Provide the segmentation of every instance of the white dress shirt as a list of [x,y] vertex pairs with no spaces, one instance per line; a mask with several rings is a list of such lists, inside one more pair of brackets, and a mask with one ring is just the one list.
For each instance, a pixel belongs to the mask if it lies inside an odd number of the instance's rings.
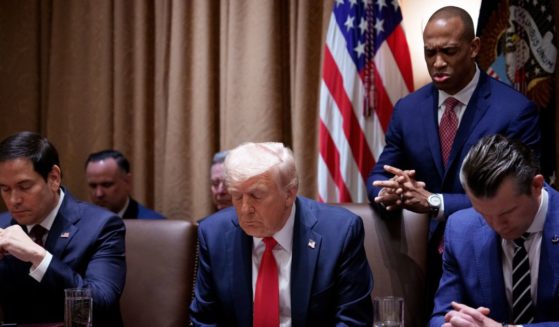
[[[283,327],[291,326],[291,293],[290,284],[292,257],[293,231],[295,212],[295,205],[293,205],[290,215],[283,228],[272,236],[278,243],[273,250],[273,254],[278,268],[279,294],[279,310],[280,326]],[[262,238],[253,237],[252,266],[252,275],[253,301],[256,288],[256,284],[260,263],[265,247]]]

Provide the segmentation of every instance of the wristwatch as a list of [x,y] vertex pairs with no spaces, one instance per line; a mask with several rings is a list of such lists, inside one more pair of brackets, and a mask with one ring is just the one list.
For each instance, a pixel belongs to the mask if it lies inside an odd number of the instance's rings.
[[441,206],[442,202],[441,196],[438,194],[431,194],[427,199],[430,210],[430,213],[431,217],[437,217]]

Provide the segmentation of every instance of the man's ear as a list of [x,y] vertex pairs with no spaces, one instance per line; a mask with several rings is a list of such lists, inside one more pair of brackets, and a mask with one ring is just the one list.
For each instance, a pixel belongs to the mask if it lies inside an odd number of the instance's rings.
[[124,174],[123,178],[125,183],[126,183],[128,190],[128,191],[130,194],[133,188],[133,182],[132,173],[128,172],[129,173]]
[[293,205],[295,201],[298,189],[297,187],[291,187],[286,189],[286,207],[289,207]]
[[481,46],[481,42],[479,37],[475,37],[471,42],[470,46],[471,48],[471,58],[473,58],[474,59],[478,54],[480,50]]
[[61,184],[61,170],[59,166],[57,165],[53,165],[53,166],[47,177],[47,183],[53,191],[57,192],[60,188]]
[[545,180],[543,176],[544,175],[538,174],[536,175],[535,175],[532,181],[532,191],[536,193],[535,194],[539,196],[545,184]]

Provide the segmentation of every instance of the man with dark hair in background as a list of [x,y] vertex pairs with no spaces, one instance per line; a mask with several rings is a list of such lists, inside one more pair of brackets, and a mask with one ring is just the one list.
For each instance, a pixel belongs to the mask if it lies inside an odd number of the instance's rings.
[[93,203],[106,208],[126,219],[166,219],[163,215],[140,204],[131,197],[132,187],[132,176],[129,161],[118,151],[110,149],[90,154],[85,164],[86,178],[90,193],[90,198]]
[[61,170],[57,151],[48,140],[35,133],[21,132],[8,137],[0,143],[0,192],[9,212],[0,214],[0,305],[6,322],[25,323],[39,323],[60,322],[64,320],[64,288],[90,288],[93,299],[93,325],[98,326],[122,326],[119,303],[126,276],[125,251],[125,229],[122,219],[106,210],[74,199],[66,188],[61,187]]
[[435,306],[430,325],[434,327],[444,326],[501,326],[537,323],[554,321],[553,325],[559,325],[559,235],[559,193],[544,183],[544,178],[540,173],[538,161],[530,149],[519,142],[515,142],[499,135],[484,137],[471,149],[462,166],[461,180],[474,208],[457,211],[449,218],[445,232],[445,244],[443,258],[443,273],[435,299]]

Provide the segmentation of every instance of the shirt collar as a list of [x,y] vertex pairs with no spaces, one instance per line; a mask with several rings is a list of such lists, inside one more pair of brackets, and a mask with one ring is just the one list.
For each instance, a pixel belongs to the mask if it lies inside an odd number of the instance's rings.
[[[60,194],[58,202],[56,206],[39,224],[43,227],[48,231],[50,231],[50,230],[58,212],[64,199],[65,195],[64,191],[60,187]],[[27,225],[27,230],[30,231],[37,224],[33,224],[31,225]]]
[[[292,246],[294,221],[296,209],[295,203],[292,207],[291,212],[286,222],[282,228],[272,236],[276,241],[283,249],[289,253],[293,252],[292,251]],[[256,249],[262,242],[262,238],[253,237],[253,245]]]
[[538,210],[532,223],[528,229],[527,232],[531,233],[535,233],[542,232],[544,227],[545,219],[547,214],[549,201],[548,192],[543,187],[541,196],[540,203]]
[[474,75],[471,81],[461,90],[455,94],[451,95],[439,89],[439,99],[438,108],[445,102],[448,97],[453,97],[460,101],[464,106],[467,106],[476,88],[479,81],[480,75],[480,71],[476,64],[476,70]]
[[124,207],[117,213],[119,217],[123,218],[124,214],[128,207],[130,202],[130,197],[127,197]]

